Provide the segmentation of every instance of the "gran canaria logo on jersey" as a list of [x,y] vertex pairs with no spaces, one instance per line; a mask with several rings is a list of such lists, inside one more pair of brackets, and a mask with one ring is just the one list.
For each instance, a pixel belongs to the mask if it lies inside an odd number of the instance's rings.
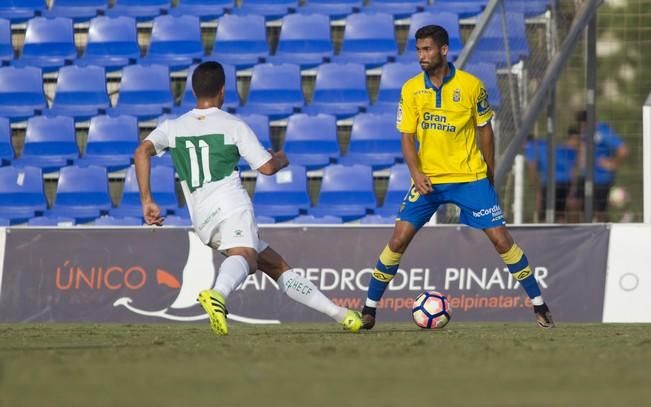
[[403,113],[403,101],[401,97],[399,104],[398,105],[396,120],[397,125],[399,126],[402,121]]
[[447,117],[443,115],[429,113],[425,111],[422,117],[421,125],[422,129],[427,130],[437,130],[455,133],[456,131],[456,126],[447,122]]
[[491,109],[490,104],[488,100],[488,95],[485,89],[481,88],[479,96],[477,100],[477,112],[481,115],[488,113]]
[[459,102],[461,100],[460,89],[458,88],[454,90],[453,97],[453,101],[455,102]]

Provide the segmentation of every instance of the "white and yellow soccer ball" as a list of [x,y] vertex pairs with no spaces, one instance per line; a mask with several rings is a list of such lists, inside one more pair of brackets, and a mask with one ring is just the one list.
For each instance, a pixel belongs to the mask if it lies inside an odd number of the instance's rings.
[[439,292],[433,291],[431,292],[423,292],[415,300],[412,310],[412,316],[414,321],[420,328],[427,329],[440,329],[446,326],[449,322],[451,318],[451,309],[446,296]]

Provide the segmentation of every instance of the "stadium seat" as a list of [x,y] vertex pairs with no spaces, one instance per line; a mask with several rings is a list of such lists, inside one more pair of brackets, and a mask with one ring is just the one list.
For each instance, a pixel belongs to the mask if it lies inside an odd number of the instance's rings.
[[515,12],[522,13],[527,17],[532,17],[543,13],[550,9],[550,0],[510,0],[502,2],[506,6],[506,10]]
[[37,217],[30,218],[27,223],[27,226],[38,227],[50,227],[63,226],[61,227],[69,226],[73,226],[77,223],[74,218],[67,217],[51,216],[35,216]]
[[269,51],[266,36],[266,29],[264,17],[256,15],[225,15],[219,19],[212,56],[222,63],[233,65],[238,69],[242,69],[249,68],[258,63],[264,62],[265,58],[269,56]]
[[165,227],[190,227],[193,225],[192,224],[191,220],[187,217],[183,217],[176,215],[168,215],[165,219],[163,225]]
[[199,17],[202,21],[213,20],[218,18],[225,14],[226,11],[230,11],[234,6],[234,0],[179,0],[179,4],[170,10],[170,14],[175,15],[191,15]]
[[8,119],[0,117],[0,166],[9,164],[15,157],[15,152],[12,143],[12,132],[10,127],[10,123]]
[[390,169],[389,184],[388,182],[387,190],[382,207],[377,209],[374,213],[386,217],[395,217],[397,214],[406,194],[410,188],[411,182],[411,177],[408,168],[406,164],[397,164]]
[[358,63],[363,64],[368,68],[376,67],[394,60],[398,53],[398,47],[395,37],[394,22],[393,18],[390,14],[382,13],[356,13],[349,15],[346,19],[342,48],[339,54],[332,59],[336,62],[345,63]]
[[300,65],[302,69],[314,67],[324,62],[328,62],[333,57],[333,45],[331,40],[330,23],[328,16],[321,14],[291,14],[284,17],[282,23],[278,46],[274,55],[268,58],[268,61],[274,63],[294,63]]
[[[258,139],[265,149],[270,149],[271,145],[269,121],[268,117],[264,115],[254,114],[247,115],[238,115],[238,117],[244,121],[250,127],[257,137]],[[250,170],[249,163],[241,157],[238,166],[240,171]]]
[[285,139],[284,150],[287,154],[290,162],[298,165],[305,166],[308,170],[312,170],[324,167],[334,162],[339,155],[339,145],[337,139],[337,130],[335,117],[331,115],[321,114],[312,116],[304,114],[296,114],[289,117]]
[[[503,66],[507,64],[507,56],[503,32],[502,15],[500,12],[495,12],[491,18],[484,32],[480,38],[472,55],[471,56],[470,63],[488,62]],[[508,37],[508,41],[510,57],[510,63],[514,64],[529,55],[528,40],[526,34],[524,15],[522,13],[510,12],[505,12]]]
[[395,216],[390,216],[370,215],[366,215],[366,216],[360,219],[360,224],[368,225],[373,224],[394,224],[396,219]]
[[40,15],[47,6],[45,0],[2,0],[0,3],[0,18],[6,19],[10,20],[12,24],[22,23],[35,16]]
[[360,114],[354,117],[349,147],[347,155],[341,158],[339,162],[344,165],[361,164],[371,166],[374,171],[392,166],[396,161],[402,157],[401,148],[401,134],[395,129],[395,114]]
[[174,211],[174,215],[182,218],[190,220],[191,219],[189,211],[189,208],[186,206],[178,208],[177,207]]
[[392,14],[395,19],[407,18],[417,11],[422,11],[429,2],[428,0],[371,0],[369,4],[362,11],[380,12]]
[[299,0],[241,0],[241,4],[239,8],[234,8],[232,11],[237,14],[252,14],[264,16],[268,20],[274,20],[282,18],[287,14],[295,11],[299,5]]
[[339,119],[352,116],[366,109],[369,104],[369,97],[366,82],[366,75],[364,66],[360,64],[349,64],[331,63],[320,65],[317,71],[315,87],[311,104],[302,110],[306,113],[312,114],[323,113],[335,115]]
[[140,49],[138,45],[136,23],[133,18],[124,16],[112,18],[104,16],[100,16],[92,19],[89,26],[88,39],[84,55],[78,60],[77,64],[94,65],[104,66],[108,72],[118,70],[125,66],[136,62],[140,56]]
[[74,41],[72,19],[59,17],[53,18],[35,17],[28,21],[27,26],[24,44],[20,58],[14,61],[15,66],[34,66],[42,68],[44,72],[51,72],[55,71],[65,64],[70,63],[76,59],[77,53]]
[[399,61],[407,63],[418,63],[418,58],[416,52],[416,42],[415,35],[417,30],[424,26],[432,24],[442,26],[448,32],[449,40],[449,45],[448,60],[453,61],[459,56],[463,48],[460,31],[459,18],[458,14],[451,12],[437,12],[430,11],[426,12],[416,13],[411,16],[410,23],[410,27],[404,52],[398,58]]
[[170,70],[176,71],[187,68],[193,63],[199,61],[204,54],[204,50],[201,39],[200,21],[198,17],[185,15],[186,16],[176,16],[165,15],[154,18],[151,39],[148,54],[140,61],[145,64],[157,64],[169,66]]
[[171,153],[167,152],[166,152],[161,156],[155,156],[151,158],[151,163],[152,167],[159,166],[174,168],[173,159],[172,161]]
[[299,224],[342,224],[343,222],[342,218],[337,216],[327,215],[322,216],[306,215],[301,215],[293,219],[292,223]]
[[112,227],[121,226],[142,226],[144,223],[142,217],[124,217],[118,218],[108,215],[103,215],[103,216],[96,218],[94,222],[94,226],[114,226]]
[[273,120],[286,117],[300,110],[304,104],[304,97],[302,91],[300,70],[298,65],[290,64],[258,64],[253,69],[247,102],[239,111],[245,114],[257,113],[267,115]]
[[59,71],[57,79],[56,93],[49,114],[73,116],[76,120],[86,120],[102,111],[105,111],[109,107],[110,103],[107,92],[106,85],[105,72],[104,68],[96,66],[86,66],[84,67],[72,65],[62,67]]
[[115,3],[113,7],[107,10],[107,15],[112,16],[127,16],[135,18],[139,21],[144,21],[149,20],[167,11],[170,6],[170,0],[115,0]]
[[373,177],[371,167],[362,165],[345,166],[341,165],[332,165],[325,168],[318,204],[309,210],[309,214],[316,216],[324,216],[328,215],[341,217],[344,222],[355,220],[361,218],[376,208],[376,200],[373,188]]
[[291,165],[271,176],[267,176],[259,173],[257,179],[253,200],[256,215],[272,217],[277,222],[283,222],[294,218],[301,213],[306,213],[310,205],[310,201],[307,190],[306,167]]
[[[150,182],[151,186],[151,192],[155,201],[161,209],[162,216],[178,208],[178,204],[175,187],[175,176],[173,168],[161,166],[151,168]],[[142,209],[138,185],[134,166],[132,165],[127,171],[122,198],[118,207],[110,210],[110,215],[117,217],[124,217],[128,216],[137,217],[142,216]]]
[[56,195],[53,207],[47,212],[47,216],[55,216],[72,217],[79,223],[89,222],[108,211],[111,206],[111,199],[109,194],[107,173],[105,168],[96,166],[85,167],[69,166],[60,169]]
[[40,68],[32,67],[17,68],[10,66],[5,67],[0,67],[0,116],[9,118],[12,122],[24,120],[32,116],[36,113],[40,113],[46,106],[45,96],[43,90],[42,73]]
[[79,166],[85,166],[94,165],[107,167],[107,171],[111,172],[123,169],[131,165],[132,157],[135,150],[139,142],[139,132],[137,119],[132,116],[110,116],[102,115],[91,118],[85,154],[81,158],[76,160],[75,164]]
[[488,96],[489,102],[493,108],[498,108],[501,104],[501,97],[497,79],[496,65],[491,63],[470,63],[465,66],[464,70],[478,77],[484,83]]
[[265,216],[256,216],[256,224],[260,225],[267,224],[275,224],[276,222],[274,218],[273,217]]
[[[225,83],[225,96],[223,108],[221,109],[232,113],[236,111],[240,104],[240,97],[237,88],[236,72],[234,66],[226,64],[222,64],[226,80]],[[181,104],[182,105],[175,109],[175,112],[180,113],[184,113],[194,108],[196,104],[196,99],[192,90],[192,74],[197,65],[194,65],[189,68],[182,100]],[[211,59],[208,57],[204,62]]]
[[422,73],[422,70],[416,59],[409,63],[391,63],[385,64],[382,68],[382,72],[376,102],[368,111],[375,113],[388,113],[395,114],[400,100],[402,86],[406,81],[416,75]]
[[53,172],[69,164],[75,159],[79,157],[79,152],[77,144],[74,121],[71,117],[63,116],[35,116],[28,120],[23,152],[21,156],[14,161],[14,165],[19,167],[32,166],[40,167],[45,172]]
[[342,19],[354,12],[360,11],[362,7],[363,1],[361,0],[307,0],[308,3],[298,9],[299,13],[315,13],[328,15],[330,18],[337,19]]
[[14,57],[14,52],[12,43],[11,32],[11,28],[9,20],[4,19],[0,19],[0,64],[9,63]]
[[171,90],[169,72],[167,66],[157,65],[128,65],[122,71],[122,77],[120,86],[117,106],[109,110],[114,115],[124,114],[137,116],[141,120],[152,119],[171,109],[173,102],[173,96]]
[[34,167],[17,168],[15,167],[0,167],[0,217],[10,220],[13,223],[21,223],[26,221],[37,214],[41,214],[47,208],[47,201],[45,196],[41,169]]
[[56,0],[50,10],[45,13],[46,16],[51,17],[64,17],[73,19],[74,22],[80,22],[89,20],[99,14],[105,13],[107,6],[107,0]]
[[459,18],[467,18],[475,16],[481,13],[488,2],[488,0],[436,0],[433,4],[424,10],[435,14],[443,12],[448,12],[458,14]]
[[9,219],[5,218],[0,218],[0,227],[7,227],[11,224]]

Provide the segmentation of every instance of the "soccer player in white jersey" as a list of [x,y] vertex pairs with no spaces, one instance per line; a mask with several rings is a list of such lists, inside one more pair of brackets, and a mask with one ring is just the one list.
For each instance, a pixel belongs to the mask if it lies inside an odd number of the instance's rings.
[[147,224],[162,225],[164,219],[150,192],[150,158],[169,149],[184,193],[195,231],[205,244],[224,253],[227,257],[222,264],[214,287],[208,287],[199,293],[198,300],[208,315],[215,335],[228,334],[226,299],[249,275],[260,269],[278,282],[280,289],[292,299],[333,318],[349,331],[358,332],[362,325],[359,313],[340,307],[333,303],[308,280],[292,271],[283,258],[260,239],[251,201],[241,183],[237,166],[240,157],[244,157],[252,169],[271,176],[289,164],[283,151],[272,153],[265,150],[253,132],[242,120],[220,109],[224,100],[225,74],[219,62],[204,62],[195,69],[192,79],[192,88],[197,100],[196,108],[176,119],[164,121],[140,144],[135,153],[134,159],[144,217]]

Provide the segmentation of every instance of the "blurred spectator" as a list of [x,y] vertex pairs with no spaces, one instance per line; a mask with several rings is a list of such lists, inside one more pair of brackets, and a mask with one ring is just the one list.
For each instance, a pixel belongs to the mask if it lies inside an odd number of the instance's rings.
[[[580,131],[572,126],[568,131],[566,140],[555,147],[555,169],[554,174],[555,184],[555,197],[554,202],[555,222],[560,223],[566,222],[566,214],[567,202],[571,187],[571,181],[576,178],[578,149],[580,145]],[[528,164],[530,177],[533,184],[537,186],[536,197],[536,222],[544,222],[546,205],[547,189],[547,180],[549,168],[548,163],[548,149],[546,140],[530,140],[525,147],[525,154]]]

